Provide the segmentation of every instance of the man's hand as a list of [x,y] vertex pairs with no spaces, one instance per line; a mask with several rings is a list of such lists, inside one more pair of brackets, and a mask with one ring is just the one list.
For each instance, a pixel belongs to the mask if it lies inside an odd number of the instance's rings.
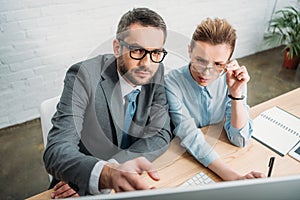
[[242,93],[242,88],[250,79],[250,77],[245,66],[241,66],[241,68],[236,60],[233,60],[227,65],[226,82],[228,86],[229,91],[232,96],[237,98],[241,97]]
[[53,189],[54,189],[54,192],[51,193],[51,197],[52,199],[61,198],[75,197],[79,197],[78,193],[71,188],[68,184],[62,181],[61,181],[55,185]]
[[105,165],[100,176],[99,185],[99,189],[113,189],[117,192],[152,189],[143,181],[141,175],[145,170],[151,178],[156,181],[160,179],[157,172],[152,163],[147,160],[145,157],[140,157],[135,159],[128,161],[122,164],[114,164],[110,163]]

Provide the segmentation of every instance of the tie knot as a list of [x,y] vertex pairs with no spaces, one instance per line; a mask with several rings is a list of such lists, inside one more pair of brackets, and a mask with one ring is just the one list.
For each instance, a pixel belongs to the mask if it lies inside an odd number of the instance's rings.
[[126,100],[129,102],[134,102],[136,100],[137,96],[138,95],[140,91],[137,89],[130,92],[130,93],[125,96]]

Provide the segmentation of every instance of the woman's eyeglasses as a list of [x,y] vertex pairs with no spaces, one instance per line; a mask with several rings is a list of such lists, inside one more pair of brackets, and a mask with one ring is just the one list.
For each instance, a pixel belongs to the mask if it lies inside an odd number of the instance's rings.
[[220,63],[216,64],[210,64],[206,61],[201,61],[203,60],[198,61],[192,61],[191,64],[193,68],[193,70],[195,70],[200,73],[204,73],[204,72],[208,71],[210,76],[218,77],[223,75],[226,71],[226,67],[228,63],[229,62],[227,62],[223,64]]

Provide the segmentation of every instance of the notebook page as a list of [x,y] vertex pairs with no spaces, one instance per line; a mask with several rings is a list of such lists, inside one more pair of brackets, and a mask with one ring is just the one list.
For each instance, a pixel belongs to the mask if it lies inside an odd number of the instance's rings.
[[267,146],[276,151],[281,155],[285,155],[297,144],[300,139],[300,119],[281,109],[277,107],[272,108],[262,113],[257,117],[253,120],[254,124],[254,130],[252,136]]

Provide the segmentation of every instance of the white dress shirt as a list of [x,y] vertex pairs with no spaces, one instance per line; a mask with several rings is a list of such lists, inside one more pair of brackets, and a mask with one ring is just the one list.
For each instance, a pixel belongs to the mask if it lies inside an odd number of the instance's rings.
[[[98,187],[100,175],[105,164],[109,163],[107,162],[114,163],[118,163],[116,160],[112,159],[111,159],[107,161],[101,160],[99,158],[99,160],[95,165],[91,173],[89,181],[89,190],[91,194],[109,193],[112,190],[108,189],[104,189],[100,191],[99,191]],[[141,90],[141,85],[136,86],[134,87],[127,82],[118,72],[119,82],[120,80],[121,91],[123,103],[123,107],[125,104],[125,96],[131,92],[131,91],[136,90],[136,89]]]

